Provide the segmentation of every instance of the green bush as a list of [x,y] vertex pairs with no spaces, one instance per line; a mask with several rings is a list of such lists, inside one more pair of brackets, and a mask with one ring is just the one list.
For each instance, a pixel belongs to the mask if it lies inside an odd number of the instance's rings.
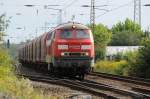
[[8,52],[3,50],[5,49],[0,48],[0,75],[1,73],[0,77],[4,75],[8,75],[11,74],[12,68],[11,64],[11,60],[7,53]]
[[46,96],[42,94],[43,93],[38,90],[35,90],[31,84],[31,82],[27,79],[22,78],[18,79],[15,75],[13,70],[14,70],[11,64],[11,60],[8,54],[6,53],[8,52],[3,50],[5,49],[0,48],[0,93],[3,93],[5,97],[6,95],[11,99],[55,99],[58,97],[56,96],[57,97],[51,96]]
[[128,66],[128,65],[127,61],[123,60],[121,61],[98,61],[95,65],[95,69],[94,70],[98,72],[102,72],[111,74],[124,75],[128,75],[126,73],[128,72],[126,71]]
[[131,67],[129,72],[131,76],[135,76],[145,78],[150,78],[150,38],[145,38],[142,43],[142,45],[139,50],[139,53],[138,53],[136,58],[132,60],[131,65],[133,67]]
[[115,61],[119,61],[123,59],[123,53],[122,52],[118,52],[115,56],[114,54],[115,60]]
[[[95,24],[95,26],[93,34],[94,39],[95,51],[95,59],[97,60],[104,59],[105,55],[106,47],[109,42],[110,42],[112,34],[110,30],[109,31],[108,27],[102,24]],[[90,29],[92,26],[93,25],[89,25]]]
[[128,65],[127,61],[120,61],[119,65],[118,63],[118,68],[115,69],[115,73],[118,75],[120,75],[127,76],[128,74]]
[[102,47],[98,49],[99,48],[95,48],[95,60],[99,60],[104,59],[106,52],[106,48],[105,45],[102,49]]

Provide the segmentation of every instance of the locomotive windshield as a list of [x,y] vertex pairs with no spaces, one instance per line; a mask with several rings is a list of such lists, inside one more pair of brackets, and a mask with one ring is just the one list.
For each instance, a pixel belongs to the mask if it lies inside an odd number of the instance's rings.
[[72,30],[65,30],[60,33],[60,38],[63,39],[73,39],[71,38],[78,39],[86,39],[90,38],[90,34],[84,30],[74,30],[76,31]]
[[83,30],[77,30],[76,33],[76,38],[86,39],[90,37],[89,34],[90,33],[88,33]]
[[62,39],[67,38],[72,38],[73,37],[73,33],[69,30],[64,30],[61,34],[60,36]]

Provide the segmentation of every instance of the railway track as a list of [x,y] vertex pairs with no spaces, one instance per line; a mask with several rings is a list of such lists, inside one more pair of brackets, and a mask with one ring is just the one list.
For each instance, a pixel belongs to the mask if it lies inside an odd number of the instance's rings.
[[114,80],[123,81],[124,82],[131,83],[144,86],[150,86],[150,80],[146,79],[148,80],[145,79],[133,77],[129,77],[116,75],[104,73],[95,72],[93,72],[91,73],[89,74],[93,76],[103,77],[101,78],[106,78]]
[[61,85],[72,88],[72,89],[79,90],[86,92],[87,92],[94,95],[103,97],[107,99],[119,99],[115,97],[101,92],[99,92],[95,90],[85,86],[78,83],[76,83],[72,81],[66,79],[52,78],[54,77],[41,76],[37,75],[39,76],[24,75],[20,74],[22,75],[18,74],[18,76],[22,76],[30,79],[31,80],[41,82],[54,84],[59,85]]
[[106,99],[118,99],[122,98],[127,99],[127,98],[132,99],[149,99],[150,97],[149,95],[143,93],[137,92],[126,90],[119,89],[112,86],[100,83],[95,82],[93,81],[87,80],[81,81],[73,79],[72,80],[63,78],[61,79],[57,77],[44,76],[40,75],[42,76],[37,75],[39,76],[24,75],[20,75],[18,76],[23,76],[35,81],[48,83],[61,85],[72,88],[73,89],[74,89],[86,92],[97,96],[104,97]]
[[[116,81],[120,81],[124,83],[127,83],[131,89],[132,91],[142,93],[148,96],[149,97],[150,95],[150,88],[149,90],[150,86],[150,80],[146,79],[139,78],[133,77],[129,77],[121,76],[110,74],[104,73],[94,72],[89,75],[100,77],[106,79],[110,80],[114,81],[112,80]],[[99,79],[101,78],[96,78]],[[150,98],[147,98],[149,99],[150,99]]]

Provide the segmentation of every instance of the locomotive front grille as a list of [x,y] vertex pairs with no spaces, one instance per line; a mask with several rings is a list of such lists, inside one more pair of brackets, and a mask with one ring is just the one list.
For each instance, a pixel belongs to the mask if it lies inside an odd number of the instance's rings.
[[69,56],[81,56],[83,54],[81,53],[69,53]]
[[88,56],[88,53],[86,52],[64,52],[60,54],[63,56]]

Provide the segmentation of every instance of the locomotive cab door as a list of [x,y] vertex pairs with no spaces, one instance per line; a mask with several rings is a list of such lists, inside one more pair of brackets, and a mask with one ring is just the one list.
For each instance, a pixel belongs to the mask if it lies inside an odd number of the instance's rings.
[[54,32],[52,31],[53,32],[49,32],[47,36],[46,43],[47,52],[46,57],[46,61],[47,63],[51,63],[52,61],[52,45],[54,37]]

